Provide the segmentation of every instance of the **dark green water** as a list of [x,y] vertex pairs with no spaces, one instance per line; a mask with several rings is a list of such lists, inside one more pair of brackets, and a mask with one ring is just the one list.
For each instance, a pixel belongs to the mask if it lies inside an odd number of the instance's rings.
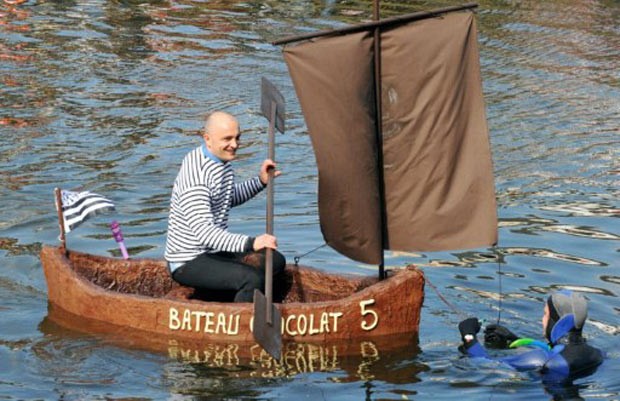
[[[219,108],[240,116],[245,144],[237,168],[238,176],[250,176],[266,154],[266,121],[258,115],[260,76],[267,76],[281,88],[288,105],[288,133],[279,137],[278,160],[285,174],[277,180],[276,229],[282,251],[290,259],[322,244],[316,206],[316,169],[304,123],[280,50],[269,43],[282,36],[365,20],[371,17],[371,3],[358,1],[295,2],[175,1],[29,1],[16,5],[0,1],[0,400],[219,400],[224,399],[415,400],[528,400],[553,399],[538,379],[491,364],[481,365],[459,357],[457,324],[460,317],[428,286],[418,346],[384,354],[368,347],[356,358],[344,358],[322,349],[292,353],[286,376],[272,377],[267,361],[236,361],[233,351],[152,353],[113,344],[110,340],[57,328],[48,318],[46,287],[38,256],[41,244],[56,244],[58,232],[52,192],[54,187],[90,189],[113,198],[131,255],[159,258],[163,253],[170,188],[183,155],[198,143],[197,133],[205,112]],[[492,145],[500,219],[499,248],[456,253],[386,254],[388,266],[418,263],[444,298],[460,311],[494,322],[498,314],[498,259],[501,263],[502,321],[523,336],[539,337],[542,302],[549,289],[572,288],[585,292],[590,300],[590,319],[585,333],[590,343],[607,350],[609,358],[595,375],[580,380],[566,390],[590,400],[620,400],[620,270],[620,4],[616,1],[482,1],[478,12],[483,78]],[[94,218],[69,235],[69,247],[84,251],[119,256],[107,226],[109,217]],[[374,275],[369,266],[360,266],[324,248],[304,258],[303,263],[335,271]],[[263,230],[264,196],[233,211],[231,227],[255,235]],[[386,16],[456,4],[430,0],[426,2],[383,2],[382,15]]]

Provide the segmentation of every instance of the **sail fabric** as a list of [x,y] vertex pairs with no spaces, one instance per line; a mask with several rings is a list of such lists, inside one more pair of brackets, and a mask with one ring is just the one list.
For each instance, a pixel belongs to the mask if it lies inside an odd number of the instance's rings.
[[[382,146],[377,146],[375,118],[373,39],[371,31],[318,39],[284,49],[284,54],[306,121],[316,156],[319,173],[319,212],[322,232],[328,244],[344,255],[364,263],[379,263],[384,249],[404,251],[430,251],[464,249],[494,244],[497,240],[497,222],[491,158],[482,91],[475,21],[471,12],[450,14],[382,29],[381,44]],[[385,205],[382,211],[379,168],[383,168]],[[383,148],[383,166],[377,166],[379,148]],[[386,225],[382,227],[381,214],[385,213]]]
[[382,76],[383,149],[388,239],[386,249],[429,251],[467,249],[495,244],[497,240],[497,222],[493,171],[481,81],[476,28],[472,12],[447,14],[439,18],[432,18],[383,31],[381,35]]
[[328,245],[350,258],[368,263],[380,263],[382,251],[381,226],[379,180],[375,126],[374,95],[373,38],[367,31],[342,37],[322,39],[317,42],[286,48],[285,55],[310,134],[317,162],[319,182],[318,192],[319,212],[322,233]]

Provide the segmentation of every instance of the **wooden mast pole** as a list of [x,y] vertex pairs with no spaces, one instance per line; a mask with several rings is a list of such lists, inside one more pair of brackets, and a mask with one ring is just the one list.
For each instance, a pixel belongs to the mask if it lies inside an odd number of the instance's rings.
[[[383,146],[382,123],[381,64],[381,29],[379,24],[374,27],[374,70],[375,92],[375,108],[377,156],[377,161],[379,176],[379,184],[381,223],[381,257],[379,267],[379,280],[385,279],[384,256],[384,251],[387,247],[387,225],[385,202],[385,190],[383,160]],[[380,19],[380,0],[373,0],[373,20],[377,23]]]
[[60,247],[61,251],[65,254],[67,253],[66,242],[66,237],[64,225],[64,219],[62,207],[62,196],[60,188],[55,188],[54,193],[55,191],[55,200],[58,216],[60,234],[59,239],[61,243]]

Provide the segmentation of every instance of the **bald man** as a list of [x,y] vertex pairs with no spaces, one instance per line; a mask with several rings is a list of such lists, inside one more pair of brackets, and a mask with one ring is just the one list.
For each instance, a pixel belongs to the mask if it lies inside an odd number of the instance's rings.
[[[235,159],[240,140],[240,130],[236,117],[220,111],[208,114],[202,135],[203,143],[186,155],[176,179],[172,192],[165,254],[173,279],[183,285],[205,290],[235,290],[234,302],[252,302],[255,288],[264,291],[265,272],[264,255],[266,247],[273,249],[273,269],[275,277],[283,271],[286,263],[283,255],[276,251],[277,241],[273,235],[263,234],[256,238],[228,231],[228,217],[231,208],[247,201],[264,189],[268,180],[268,171],[276,166],[272,160],[264,160],[257,176],[241,183],[235,183],[231,162]],[[249,260],[259,261],[250,264]],[[278,176],[280,172],[276,171],[274,175]]]

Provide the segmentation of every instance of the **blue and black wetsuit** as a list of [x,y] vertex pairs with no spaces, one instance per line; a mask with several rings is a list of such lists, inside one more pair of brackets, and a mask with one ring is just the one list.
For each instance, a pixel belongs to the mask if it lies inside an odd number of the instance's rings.
[[[524,346],[533,347],[533,349],[515,356],[504,357],[497,359],[520,371],[537,371],[543,374],[543,379],[547,381],[564,381],[586,376],[594,372],[604,359],[604,353],[600,350],[587,344],[582,335],[582,331],[587,315],[587,301],[583,295],[573,292],[564,290],[552,293],[548,298],[545,307],[545,334],[548,342],[519,338],[504,327],[497,325],[489,325],[485,331],[485,344],[500,344],[500,348]],[[458,348],[468,355],[474,357],[490,358],[486,350],[478,341],[476,337],[481,327],[477,318],[469,318],[459,323],[459,329],[464,343]]]
[[[519,371],[539,371],[547,380],[560,381],[567,379],[573,379],[591,374],[604,361],[604,355],[602,351],[587,344],[579,333],[569,333],[566,337],[561,339],[558,344],[550,348],[543,347],[544,343],[533,342],[535,348],[517,355],[499,358],[497,359]],[[491,359],[486,350],[478,341],[474,340],[462,348],[470,357],[481,357]]]

